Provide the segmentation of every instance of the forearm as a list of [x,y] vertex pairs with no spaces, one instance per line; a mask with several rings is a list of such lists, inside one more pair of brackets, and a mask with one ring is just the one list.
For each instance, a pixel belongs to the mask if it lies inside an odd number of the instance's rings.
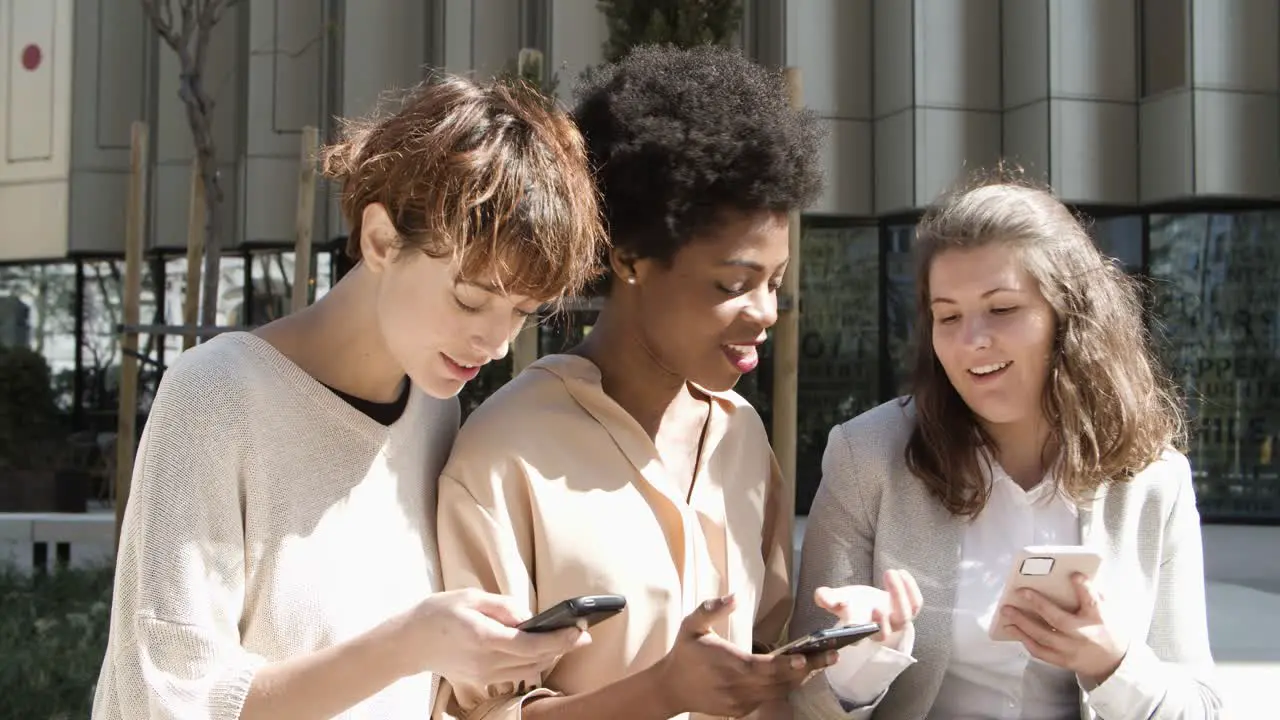
[[612,720],[666,720],[684,710],[669,705],[670,695],[664,691],[658,677],[659,669],[655,666],[596,690],[575,695],[539,698],[529,703],[523,710],[522,720],[598,720],[603,717]]
[[261,668],[255,675],[240,716],[241,720],[309,720],[333,717],[381,691],[405,675],[394,661],[395,653],[388,651],[390,628],[383,625],[345,642],[311,653],[269,664]]

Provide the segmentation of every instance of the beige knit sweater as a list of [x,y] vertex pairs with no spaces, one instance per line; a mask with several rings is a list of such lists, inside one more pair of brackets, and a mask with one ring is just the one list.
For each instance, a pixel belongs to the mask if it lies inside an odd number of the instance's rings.
[[[458,402],[434,400],[414,390],[404,415],[388,429],[356,410],[256,336],[233,332],[183,353],[164,376],[139,447],[118,557],[108,648],[96,690],[93,717],[105,720],[144,718],[237,718],[256,670],[263,664],[321,649],[366,631],[439,589],[434,526],[435,482],[459,426]],[[404,679],[346,713],[343,718],[426,717],[431,705],[435,679],[428,674]]]

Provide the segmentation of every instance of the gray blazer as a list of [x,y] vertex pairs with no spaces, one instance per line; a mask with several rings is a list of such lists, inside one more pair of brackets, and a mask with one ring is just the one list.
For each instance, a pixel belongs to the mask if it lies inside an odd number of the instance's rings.
[[[803,544],[796,605],[790,631],[793,638],[833,624],[833,617],[813,604],[813,591],[819,586],[880,585],[885,570],[901,567],[911,572],[920,586],[925,605],[916,620],[915,663],[902,672],[876,705],[846,713],[820,674],[791,697],[798,720],[841,720],[873,717],[885,720],[925,719],[943,682],[951,650],[951,623],[965,522],[950,515],[906,468],[903,452],[914,425],[914,407],[894,399],[831,430],[823,461],[823,478],[812,507]],[[1097,580],[1108,597],[1126,597],[1124,625],[1134,629],[1130,649],[1116,676],[1125,682],[1123,707],[1098,707],[1081,693],[1081,718],[1183,720],[1220,717],[1221,699],[1207,681],[1213,669],[1207,629],[1201,535],[1189,465],[1183,456],[1172,451],[1128,482],[1100,490],[1095,501],[1079,510],[1083,544],[1102,550],[1105,562]]]

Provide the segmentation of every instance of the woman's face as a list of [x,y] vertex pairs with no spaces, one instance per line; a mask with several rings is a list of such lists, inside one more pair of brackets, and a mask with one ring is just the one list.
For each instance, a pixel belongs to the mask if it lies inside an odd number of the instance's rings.
[[944,250],[933,259],[929,274],[929,290],[933,349],[949,380],[973,413],[990,425],[1040,421],[1042,399],[1048,376],[1056,328],[1055,312],[1009,243],[993,242],[976,248]]
[[[635,262],[635,283],[614,292],[635,292],[640,336],[651,356],[668,372],[714,391],[730,390],[742,375],[755,369],[759,361],[758,348],[766,340],[766,332],[777,320],[777,291],[789,258],[788,220],[785,214],[765,212],[735,215],[709,233],[683,246],[667,265],[651,258]],[[628,277],[615,277],[615,283],[628,283]]]
[[[440,399],[454,396],[489,362],[504,357],[515,334],[520,330],[528,316],[537,311],[542,302],[528,297],[502,294],[494,283],[495,278],[462,278],[456,261],[450,258],[433,258],[415,248],[369,242],[362,246],[366,262],[379,277],[375,312],[388,352],[419,390]],[[375,237],[383,228],[366,213],[365,233]]]

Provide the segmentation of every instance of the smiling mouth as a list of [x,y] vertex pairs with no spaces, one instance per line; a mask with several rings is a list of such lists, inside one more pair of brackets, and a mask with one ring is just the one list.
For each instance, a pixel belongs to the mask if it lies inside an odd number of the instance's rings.
[[453,357],[446,354],[445,357],[455,364],[464,369],[469,369],[467,370],[478,368],[485,363],[470,364],[462,362]]
[[969,369],[969,373],[979,376],[986,376],[1000,371],[1011,365],[1011,361],[990,364]]

